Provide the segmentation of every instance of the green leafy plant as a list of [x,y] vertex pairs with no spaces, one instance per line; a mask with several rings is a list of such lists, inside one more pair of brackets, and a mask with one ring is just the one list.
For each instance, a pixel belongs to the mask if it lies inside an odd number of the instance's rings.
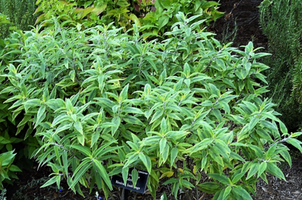
[[[178,21],[172,27],[171,31],[165,33],[168,39],[162,41],[154,40],[146,43],[136,24],[132,28],[133,35],[123,34],[121,28],[117,29],[110,24],[82,30],[78,28],[65,29],[57,21],[53,22],[55,28],[44,30],[36,29],[25,34],[25,40],[18,49],[22,54],[12,64],[6,65],[3,76],[11,84],[0,92],[12,95],[7,99],[14,118],[24,111],[24,115],[18,126],[21,131],[26,124],[42,146],[33,153],[41,165],[48,165],[53,171],[52,176],[42,187],[55,184],[59,187],[62,180],[67,180],[70,189],[83,195],[81,187],[102,190],[107,199],[113,187],[110,181],[110,176],[121,173],[125,182],[128,176],[129,168],[144,169],[150,174],[147,185],[154,198],[160,184],[170,185],[175,199],[183,191],[189,199],[193,199],[192,189],[196,188],[196,197],[202,191],[214,194],[214,199],[252,199],[250,194],[254,194],[257,180],[260,178],[267,182],[266,175],[271,174],[281,179],[285,178],[277,163],[285,161],[291,166],[291,158],[284,143],[290,143],[302,152],[301,143],[297,138],[301,133],[289,133],[282,121],[277,118],[278,113],[273,110],[274,103],[262,96],[267,92],[265,76],[261,73],[269,67],[257,61],[268,53],[257,53],[251,42],[242,51],[222,44],[214,38],[212,33],[201,30],[199,26],[203,21],[195,21],[198,16],[186,17],[182,12],[176,15]],[[202,172],[208,176],[210,182],[201,182]]]
[[[24,130],[18,129],[18,125],[21,121],[24,113],[21,113],[20,117],[14,116],[9,109],[12,104],[4,103],[4,102],[11,97],[11,94],[7,93],[5,94],[0,94],[0,155],[3,155],[6,160],[4,161],[10,163],[4,165],[0,170],[1,177],[0,184],[3,182],[11,184],[12,183],[11,178],[18,178],[14,173],[10,171],[10,166],[12,170],[21,169],[26,169],[31,168],[32,164],[30,160],[30,156],[36,148],[40,146],[35,138]],[[25,35],[20,31],[13,33],[11,33],[10,37],[0,41],[0,74],[3,75],[6,68],[8,64],[17,64],[9,61],[16,60],[21,53],[19,49],[22,45],[25,40]],[[0,76],[0,91],[11,85],[6,77]],[[11,155],[13,157],[8,157]],[[11,152],[14,151],[14,154]]]
[[50,0],[38,0],[37,3],[38,7],[37,12],[44,12],[38,18],[36,22],[42,22],[43,25],[47,26],[51,25],[52,20],[48,21],[54,14],[64,26],[82,26],[88,28],[100,24],[106,24],[114,22],[115,26],[123,27],[125,31],[133,27],[131,25],[135,23],[139,26],[144,27],[145,37],[152,36],[162,36],[164,32],[170,29],[171,25],[175,23],[178,19],[174,16],[180,11],[191,15],[200,15],[199,19],[206,19],[207,24],[208,23],[222,16],[224,14],[216,10],[219,4],[215,1],[199,0],[190,1],[184,0],[174,0],[154,1],[148,0],[144,1],[138,0],[129,1],[125,0],[117,0],[113,1],[107,0],[100,0],[86,1],[80,0],[74,1]]
[[277,110],[283,114],[281,118],[291,130],[297,130],[301,125],[301,82],[302,78],[300,73],[301,69],[301,39],[300,37],[302,28],[299,22],[301,19],[301,10],[302,6],[301,2],[296,0],[292,1],[287,0],[283,1],[279,0],[275,1],[270,1],[266,0],[261,3],[260,10],[261,14],[260,21],[263,31],[267,35],[269,42],[269,50],[273,55],[264,62],[271,64],[271,69],[267,71],[268,80],[271,92],[270,95],[278,105],[278,109]]
[[13,178],[17,178],[17,176],[15,174],[15,172],[19,172],[21,171],[17,166],[12,164],[13,161],[15,157],[15,154],[12,152],[14,151],[10,151],[0,154],[0,190],[2,190],[4,189],[2,183],[5,179],[11,180],[9,179]]
[[32,28],[29,26],[34,25],[37,15],[33,15],[36,9],[35,0],[18,1],[12,0],[0,0],[0,38],[5,38],[10,33],[16,30],[29,30]]

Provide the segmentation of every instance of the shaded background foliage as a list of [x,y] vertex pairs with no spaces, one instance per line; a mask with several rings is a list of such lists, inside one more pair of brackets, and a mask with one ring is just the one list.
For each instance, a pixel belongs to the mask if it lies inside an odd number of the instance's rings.
[[301,127],[302,116],[301,113],[302,109],[301,105],[302,97],[302,75],[301,71],[302,63],[302,50],[301,45],[302,41],[301,37],[302,33],[302,26],[301,22],[302,10],[302,2],[298,0],[277,0],[273,1],[265,0],[260,4],[260,24],[265,35],[267,35],[269,43],[269,51],[272,55],[264,60],[265,63],[269,64],[271,68],[266,73],[268,78],[270,93],[270,97],[272,97],[274,102],[278,104],[277,109],[282,115],[281,118],[286,124],[291,131],[294,131]]
[[5,21],[1,20],[0,23],[0,38],[3,38],[7,36],[11,29],[11,31],[19,29],[24,30],[30,30],[32,25],[34,25],[35,22],[38,15],[35,15],[34,13],[36,9],[36,1],[34,0],[0,0],[0,14],[5,15],[5,16],[8,21],[4,24]]

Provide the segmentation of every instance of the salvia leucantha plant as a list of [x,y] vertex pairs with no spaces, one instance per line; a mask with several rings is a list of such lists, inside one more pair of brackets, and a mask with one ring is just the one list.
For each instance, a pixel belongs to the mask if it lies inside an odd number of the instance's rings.
[[[70,189],[83,195],[82,188],[96,188],[108,198],[113,187],[110,181],[111,176],[121,173],[125,182],[128,176],[129,168],[134,168],[132,174],[134,186],[137,182],[137,169],[147,170],[150,175],[146,186],[154,198],[160,185],[169,185],[173,196],[178,199],[181,190],[189,198],[200,198],[201,191],[214,194],[213,199],[252,199],[251,194],[255,195],[256,183],[260,178],[267,182],[267,175],[271,174],[281,179],[286,179],[277,164],[285,160],[291,166],[291,159],[286,142],[301,150],[301,142],[295,138],[302,133],[289,133],[273,108],[274,104],[263,96],[267,91],[265,77],[262,72],[269,67],[256,60],[268,54],[256,52],[251,41],[242,51],[221,43],[214,38],[213,34],[199,29],[199,25],[202,21],[191,23],[197,16],[186,18],[182,12],[176,16],[179,21],[173,25],[171,31],[165,33],[168,39],[161,41],[154,40],[149,42],[143,41],[136,24],[131,31],[132,35],[128,35],[110,25],[98,26],[81,31],[75,28],[65,29],[56,22],[53,30],[32,30],[19,37],[23,42],[18,48],[21,52],[19,57],[6,67],[2,76],[10,82],[1,93],[11,95],[5,103],[9,104],[14,118],[24,111],[24,117],[18,126],[21,130],[27,123],[42,146],[32,154],[41,165],[48,165],[53,171],[52,176],[42,187],[55,184],[59,187],[62,180],[66,180]],[[208,176],[208,181],[203,183],[202,174]]]

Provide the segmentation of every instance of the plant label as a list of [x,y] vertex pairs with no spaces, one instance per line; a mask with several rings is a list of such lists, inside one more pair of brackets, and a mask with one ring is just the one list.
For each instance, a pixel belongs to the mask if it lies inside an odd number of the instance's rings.
[[122,176],[122,174],[118,175],[113,175],[111,181],[112,185],[122,188],[140,193],[142,193],[143,194],[145,192],[149,174],[145,171],[137,169],[138,173],[138,179],[136,184],[135,187],[133,185],[131,171],[132,173],[133,168],[131,168],[130,167],[129,172],[126,185],[124,183]]

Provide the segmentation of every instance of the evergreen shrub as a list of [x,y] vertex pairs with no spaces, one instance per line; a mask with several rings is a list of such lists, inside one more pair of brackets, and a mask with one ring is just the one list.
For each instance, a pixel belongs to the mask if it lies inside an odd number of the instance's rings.
[[298,0],[273,0],[275,1],[264,0],[260,6],[260,21],[264,34],[267,35],[269,43],[269,51],[273,55],[267,58],[264,62],[271,66],[271,69],[266,72],[267,76],[267,80],[269,83],[270,95],[277,104],[277,111],[282,113],[281,119],[285,122],[289,129],[293,131],[301,127],[302,115],[301,116],[302,108],[301,104],[302,92],[302,76],[301,72],[302,66],[302,49],[301,47],[302,41],[301,37],[302,33],[302,24],[300,23],[302,19],[302,2]]
[[[52,176],[42,187],[56,184],[59,188],[62,180],[66,180],[70,189],[83,195],[82,188],[97,189],[108,198],[113,187],[110,181],[111,176],[121,173],[125,182],[131,167],[134,186],[137,181],[137,169],[145,170],[150,174],[147,186],[154,199],[160,185],[169,185],[173,196],[177,199],[180,191],[184,192],[188,199],[193,199],[192,189],[196,188],[195,197],[200,199],[200,191],[214,194],[214,199],[250,199],[256,188],[256,182],[260,178],[267,182],[267,174],[271,174],[281,179],[286,179],[278,166],[279,162],[285,161],[291,166],[291,160],[286,143],[292,144],[301,151],[301,142],[295,138],[302,133],[289,133],[282,121],[277,118],[278,113],[273,109],[274,103],[262,97],[267,92],[264,72],[268,67],[256,60],[268,54],[256,52],[251,41],[242,51],[221,43],[214,38],[213,34],[200,29],[202,21],[194,22],[198,16],[186,17],[182,12],[175,15],[179,21],[172,25],[172,30],[164,34],[169,38],[163,41],[154,40],[146,42],[135,24],[130,32],[134,35],[122,33],[122,28],[115,28],[111,25],[98,26],[84,30],[74,28],[66,29],[54,20],[54,28],[40,31],[41,26],[18,37],[19,41],[15,45],[16,49],[6,54],[9,55],[17,50],[21,52],[17,59],[4,66],[1,77],[5,77],[6,87],[0,92],[10,97],[4,102],[9,104],[14,119],[24,112],[22,120],[18,124],[19,130],[27,125],[42,146],[32,154],[41,165],[48,165],[53,171]],[[202,173],[209,177],[208,182],[203,182]]]
[[15,30],[30,30],[32,25],[34,25],[36,18],[39,15],[34,15],[34,13],[36,9],[36,0],[17,0],[19,1],[13,0],[0,0],[0,39],[6,37],[9,33],[14,31]]

